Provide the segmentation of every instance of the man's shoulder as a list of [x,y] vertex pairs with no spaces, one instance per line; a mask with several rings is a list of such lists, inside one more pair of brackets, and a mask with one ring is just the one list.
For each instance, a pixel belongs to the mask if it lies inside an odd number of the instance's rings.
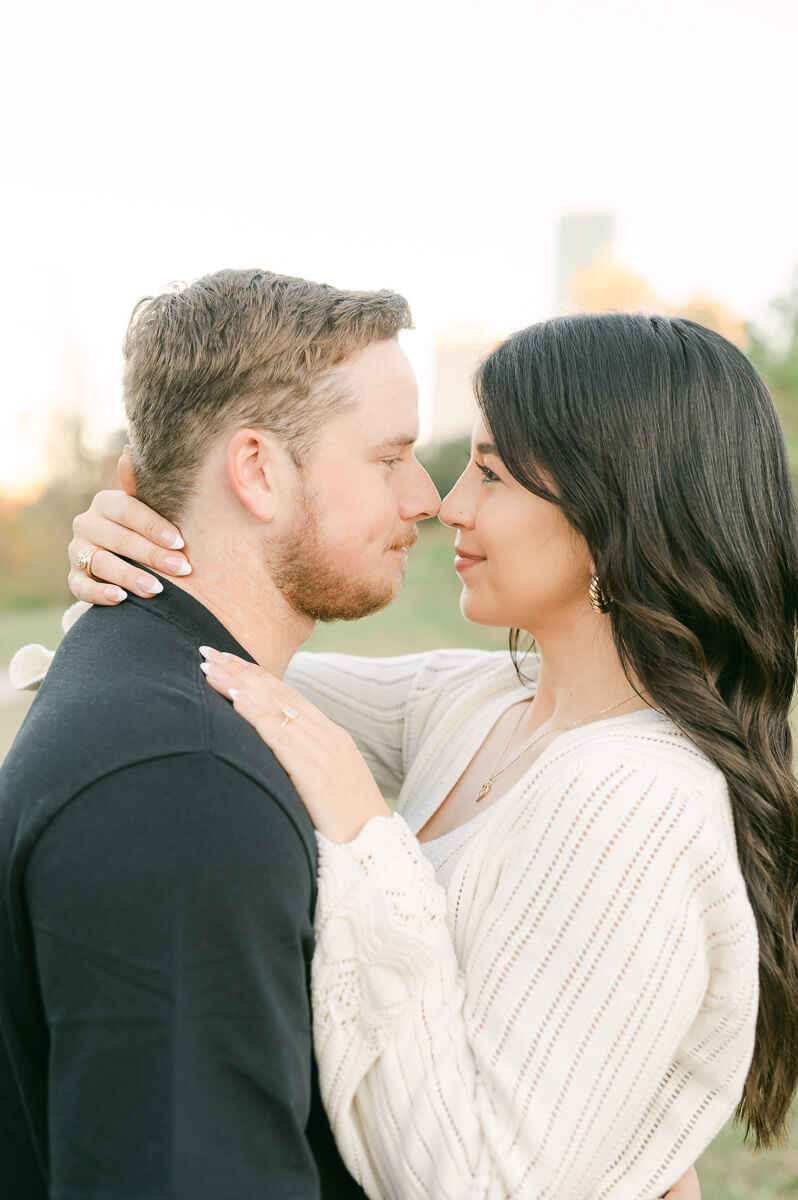
[[230,792],[255,789],[282,808],[306,843],[314,848],[312,829],[295,790],[270,750],[224,699],[208,686],[199,668],[201,659],[194,641],[181,627],[139,608],[91,610],[66,634],[0,772],[0,795],[3,808],[24,811],[41,825],[71,799],[106,780],[110,796],[124,771],[127,780],[146,770],[148,778],[168,777],[171,788],[180,788],[180,771],[174,767],[182,759],[186,789],[204,762],[214,766],[215,775],[228,776]]
[[185,633],[162,619],[143,612],[141,608],[90,610],[65,634],[4,766],[32,770],[43,756],[77,776],[95,778],[125,762],[202,749],[208,742],[208,723],[199,718],[204,705],[198,656],[192,672],[192,646]]

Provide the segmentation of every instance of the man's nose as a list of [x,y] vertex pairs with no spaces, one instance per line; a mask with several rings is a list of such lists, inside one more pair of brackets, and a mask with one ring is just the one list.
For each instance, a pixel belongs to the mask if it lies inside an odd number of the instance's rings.
[[440,496],[430,476],[426,470],[420,463],[416,462],[416,475],[412,492],[407,497],[402,515],[407,520],[422,520],[436,515],[440,507]]

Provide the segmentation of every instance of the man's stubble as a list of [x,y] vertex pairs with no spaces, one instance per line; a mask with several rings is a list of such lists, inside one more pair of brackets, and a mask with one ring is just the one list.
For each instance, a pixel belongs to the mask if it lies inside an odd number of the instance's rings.
[[[312,505],[304,497],[301,510],[293,530],[284,543],[271,551],[269,560],[270,574],[286,600],[294,610],[316,621],[356,620],[380,611],[389,605],[396,596],[404,576],[404,566],[391,579],[373,580],[354,579],[340,571],[330,560],[329,552],[324,549],[319,536],[318,525]],[[417,531],[414,525],[404,537],[386,549],[410,548],[417,539]]]

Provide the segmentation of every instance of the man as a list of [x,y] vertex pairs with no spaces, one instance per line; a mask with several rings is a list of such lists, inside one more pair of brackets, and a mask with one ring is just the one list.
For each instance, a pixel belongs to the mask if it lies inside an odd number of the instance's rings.
[[438,493],[412,453],[418,430],[415,381],[395,335],[411,321],[405,301],[391,292],[354,293],[257,271],[226,271],[138,305],[125,339],[125,400],[133,444],[138,495],[180,525],[191,552],[193,574],[164,586],[157,599],[92,610],[67,633],[0,774],[0,1196],[23,1200],[123,1197],[208,1200],[361,1196],[336,1154],[313,1077],[308,986],[317,853],[311,824],[289,780],[259,738],[202,679],[198,646],[207,644],[255,659],[279,675],[318,619],[355,618],[386,605],[398,589],[415,522],[437,512]]

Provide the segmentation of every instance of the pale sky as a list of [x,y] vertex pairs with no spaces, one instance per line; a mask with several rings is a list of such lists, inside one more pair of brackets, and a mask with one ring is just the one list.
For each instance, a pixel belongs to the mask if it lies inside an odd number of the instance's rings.
[[565,212],[601,210],[616,215],[616,253],[672,304],[706,291],[747,316],[760,317],[769,298],[786,289],[798,259],[795,67],[798,7],[783,0],[675,0],[654,5],[641,0],[491,0],[406,0],[394,6],[363,0],[260,3],[148,0],[122,6],[86,0],[32,2],[5,20],[0,78],[4,117],[2,203],[5,283],[0,300],[5,372],[0,401],[0,489],[41,472],[48,410],[81,403],[95,437],[124,424],[120,401],[121,340],[132,305],[142,295],[223,267],[264,267],[346,286],[397,288],[409,297],[418,329],[404,341],[428,398],[437,332],[464,321],[500,335],[552,312],[557,222]]

